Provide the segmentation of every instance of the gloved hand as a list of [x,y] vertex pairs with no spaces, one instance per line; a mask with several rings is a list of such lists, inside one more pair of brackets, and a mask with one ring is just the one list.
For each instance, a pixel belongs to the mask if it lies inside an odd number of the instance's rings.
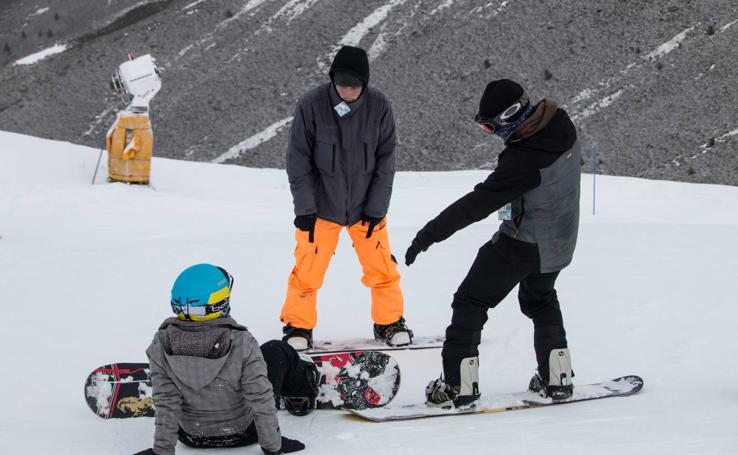
[[309,242],[314,244],[314,233],[317,216],[316,214],[310,214],[308,215],[299,215],[295,217],[294,224],[296,228],[300,230],[305,232],[309,232]]
[[405,263],[407,267],[413,264],[418,254],[427,250],[431,246],[433,242],[424,235],[422,231],[415,235],[417,236],[413,240],[410,246],[407,250],[405,256]]
[[282,445],[279,451],[274,452],[262,448],[265,455],[277,455],[285,453],[290,453],[300,451],[305,449],[305,445],[297,440],[287,438],[283,436],[281,438]]
[[379,218],[377,217],[372,217],[364,214],[361,220],[362,226],[368,223],[369,227],[366,236],[368,240],[371,236],[375,227],[380,224],[384,217]]
[[149,449],[142,451],[138,452],[135,454],[133,455],[156,455],[156,454],[151,447]]

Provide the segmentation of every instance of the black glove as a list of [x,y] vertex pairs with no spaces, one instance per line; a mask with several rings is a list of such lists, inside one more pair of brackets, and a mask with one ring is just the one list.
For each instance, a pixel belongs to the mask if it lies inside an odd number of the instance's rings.
[[421,230],[416,236],[413,240],[410,246],[407,250],[405,256],[405,263],[407,267],[413,264],[418,254],[427,250],[433,242],[426,237]]
[[279,455],[279,454],[296,452],[305,449],[305,445],[297,440],[287,438],[282,435],[281,440],[282,445],[279,451],[274,452],[263,448],[262,449],[265,455]]
[[309,242],[314,244],[314,233],[317,216],[316,214],[310,214],[308,215],[299,215],[295,217],[294,224],[296,228],[300,230],[305,232],[309,232]]
[[156,455],[156,454],[151,447],[149,449],[142,451],[138,452],[135,454],[133,455]]
[[366,236],[368,240],[371,236],[375,227],[380,224],[384,217],[372,217],[365,214],[361,218],[362,226],[368,223],[369,227]]

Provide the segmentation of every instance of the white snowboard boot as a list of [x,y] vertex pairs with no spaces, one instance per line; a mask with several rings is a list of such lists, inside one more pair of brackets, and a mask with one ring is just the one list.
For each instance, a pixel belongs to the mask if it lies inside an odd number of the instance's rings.
[[551,398],[555,400],[561,400],[569,398],[573,393],[573,384],[572,379],[573,375],[569,351],[567,348],[551,350],[549,356],[549,370],[548,381],[545,381],[537,370],[529,385],[529,390],[534,391],[544,397]]

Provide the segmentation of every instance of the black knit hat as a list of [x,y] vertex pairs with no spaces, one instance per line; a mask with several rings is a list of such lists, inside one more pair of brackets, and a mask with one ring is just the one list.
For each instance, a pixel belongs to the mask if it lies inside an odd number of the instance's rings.
[[366,52],[361,48],[350,46],[343,46],[335,56],[329,71],[330,78],[334,81],[334,73],[339,72],[349,73],[363,82],[364,86],[368,85],[369,79],[369,62]]
[[478,116],[482,118],[494,118],[517,101],[524,95],[524,90],[519,84],[507,79],[491,81],[486,87],[483,95],[480,101],[479,106]]

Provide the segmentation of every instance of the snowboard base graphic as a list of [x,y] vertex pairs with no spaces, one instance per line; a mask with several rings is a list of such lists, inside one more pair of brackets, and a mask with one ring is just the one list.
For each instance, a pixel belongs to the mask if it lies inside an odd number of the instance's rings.
[[[399,366],[394,358],[382,352],[365,351],[322,354],[311,354],[310,357],[321,372],[320,387],[316,408],[321,409],[367,409],[385,406],[395,397],[400,385],[400,373]],[[94,370],[86,380],[84,389],[86,402],[91,410],[99,416],[106,419],[117,418],[150,417],[154,416],[155,408],[152,395],[153,391],[148,363],[117,363],[103,366]]]

